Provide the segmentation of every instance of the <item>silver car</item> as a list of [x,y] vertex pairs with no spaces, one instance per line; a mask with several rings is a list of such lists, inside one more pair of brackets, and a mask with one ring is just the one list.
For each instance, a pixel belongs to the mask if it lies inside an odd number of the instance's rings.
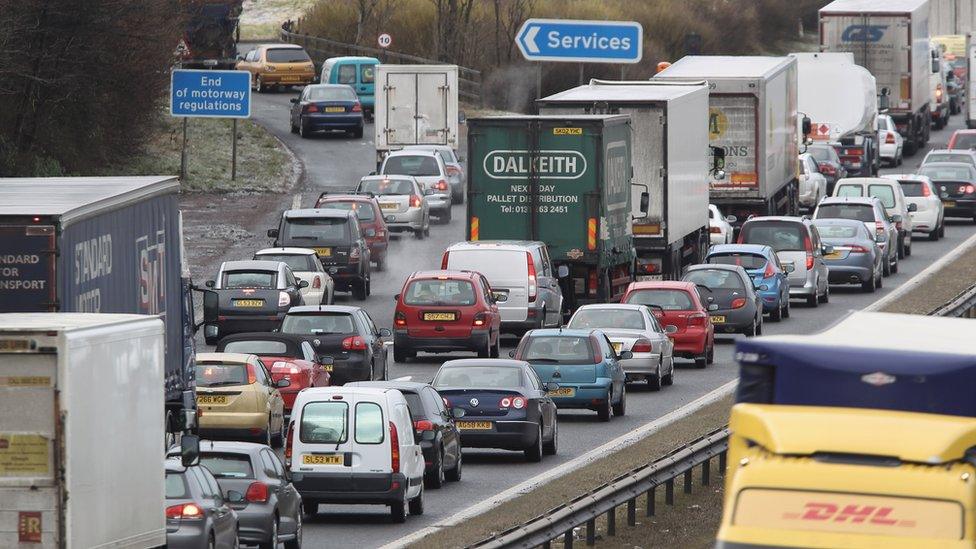
[[824,253],[829,253],[821,242],[818,231],[809,219],[796,217],[778,216],[768,216],[749,219],[743,225],[740,231],[740,243],[768,245],[775,250],[781,263],[793,265],[794,269],[788,276],[791,298],[804,298],[812,308],[829,301],[828,269],[823,259]]
[[624,351],[631,351],[632,358],[618,360],[624,370],[627,383],[644,380],[652,391],[657,391],[664,385],[672,385],[674,376],[673,343],[668,335],[677,331],[675,325],[662,328],[647,306],[631,304],[590,304],[579,308],[570,319],[568,329],[601,329],[607,336],[618,355]]
[[380,170],[380,175],[405,175],[414,177],[420,185],[428,199],[431,214],[442,223],[451,222],[452,214],[451,190],[448,181],[447,168],[439,154],[433,151],[409,149],[392,152],[385,157]]
[[419,183],[412,176],[381,176],[373,175],[362,178],[357,188],[358,192],[372,193],[376,198],[384,217],[388,229],[391,233],[412,231],[419,240],[429,235],[430,221],[430,212],[429,197],[425,196]]
[[825,260],[828,265],[830,284],[860,284],[863,290],[870,293],[882,286],[883,274],[883,254],[874,235],[870,233],[862,222],[849,219],[829,219],[825,218],[813,221],[824,242],[833,247],[833,251],[825,256]]
[[882,269],[883,277],[898,272],[898,254],[897,250],[898,234],[898,229],[888,216],[883,205],[877,197],[830,197],[821,202],[814,214],[814,219],[852,219],[863,222],[870,234],[874,235],[883,256]]
[[404,150],[424,150],[436,152],[441,158],[445,165],[451,191],[452,204],[462,204],[464,201],[464,192],[466,181],[466,175],[460,159],[452,148],[446,145],[409,145],[404,147]]
[[195,549],[203,547],[218,549],[230,549],[238,547],[238,517],[236,512],[230,507],[213,475],[204,467],[200,465],[183,466],[179,458],[165,460],[166,532],[166,546],[172,549]]

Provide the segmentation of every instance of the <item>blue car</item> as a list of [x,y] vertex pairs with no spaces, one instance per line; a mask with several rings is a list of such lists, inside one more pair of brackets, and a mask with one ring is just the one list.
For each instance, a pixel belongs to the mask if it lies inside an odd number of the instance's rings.
[[743,267],[752,279],[757,292],[762,300],[763,312],[769,314],[772,321],[777,321],[790,316],[788,272],[792,271],[792,265],[784,267],[780,262],[776,253],[770,246],[753,244],[719,244],[711,247],[704,262],[714,264],[738,265]]
[[521,340],[516,350],[511,353],[516,359],[528,362],[544,383],[556,383],[558,387],[548,392],[558,408],[588,409],[596,411],[601,421],[609,421],[612,415],[623,416],[626,408],[625,373],[619,361],[632,358],[633,354],[627,350],[617,355],[611,342],[601,330],[563,329],[538,329],[528,331]]
[[291,131],[307,139],[313,132],[336,130],[343,131],[359,139],[363,136],[364,120],[363,109],[359,99],[350,86],[334,84],[319,84],[306,86],[299,97],[291,99],[290,120]]

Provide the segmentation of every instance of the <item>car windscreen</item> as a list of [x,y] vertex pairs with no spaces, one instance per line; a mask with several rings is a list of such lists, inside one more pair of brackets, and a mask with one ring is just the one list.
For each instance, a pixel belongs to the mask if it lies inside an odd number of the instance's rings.
[[200,456],[200,464],[204,466],[217,478],[254,478],[250,457],[246,454],[214,453],[202,453]]
[[265,356],[285,356],[288,351],[288,347],[284,342],[268,340],[250,340],[246,341],[234,341],[226,343],[223,347],[222,352],[260,355]]
[[868,194],[879,199],[885,208],[892,208],[896,206],[894,188],[890,185],[875,185],[868,185]]
[[212,387],[238,385],[249,385],[252,379],[248,372],[248,365],[240,363],[197,362],[196,375],[196,385],[199,387]]
[[528,269],[525,251],[484,248],[473,249],[453,250],[448,253],[448,268],[469,270],[482,273],[494,286],[495,281],[516,279],[520,280],[528,278]]
[[856,184],[858,185],[838,185],[836,190],[834,196],[841,197],[862,197],[864,191],[862,185]]
[[408,285],[403,297],[404,303],[408,305],[437,305],[441,306],[464,305],[474,305],[476,301],[474,287],[469,281],[461,280],[427,279],[423,280],[415,280]]
[[293,271],[300,272],[314,271],[313,263],[311,255],[286,254],[263,254],[261,255],[256,255],[254,259],[259,260],[279,262],[283,262],[289,266]]
[[821,162],[834,160],[835,154],[832,147],[825,147],[811,146],[807,148],[807,152],[811,154],[816,161]]
[[976,134],[968,133],[961,133],[956,135],[951,148],[954,149],[967,149],[976,147]]
[[315,102],[340,102],[338,101],[353,102],[359,100],[354,92],[349,86],[313,86],[309,91],[307,100]]
[[312,218],[290,218],[285,220],[282,237],[284,240],[296,239],[316,241],[330,241],[339,242],[350,241],[349,228],[345,218],[329,217],[314,217]]
[[301,411],[301,420],[299,430],[299,437],[302,443],[312,443],[333,444],[345,442],[348,437],[347,423],[348,419],[348,403],[339,401],[328,401],[324,402],[308,402]]
[[673,289],[644,289],[631,292],[626,299],[626,303],[660,307],[665,310],[690,310],[695,308],[691,297],[686,291]]
[[372,179],[368,180],[364,180],[360,183],[359,190],[365,192],[370,192],[376,195],[412,195],[415,191],[414,185],[412,181],[401,179]]
[[384,163],[382,174],[387,175],[434,176],[441,175],[439,169],[439,165],[433,156],[419,155],[402,155],[388,157]]
[[271,63],[301,63],[312,62],[307,53],[302,49],[296,48],[272,48],[267,50],[266,55],[266,60]]
[[[822,239],[851,239],[863,235],[864,225],[856,226],[835,225],[821,224],[817,223],[816,225]],[[861,231],[858,230],[860,227]]]
[[225,271],[222,276],[221,285],[221,289],[241,289],[245,288],[268,289],[276,289],[277,273],[269,271]]
[[765,267],[767,260],[764,256],[758,254],[744,253],[739,253],[720,253],[708,255],[707,262],[713,264],[738,265],[748,270],[761,269]]
[[925,183],[921,181],[905,180],[900,180],[899,182],[906,197],[920,197],[925,196],[924,191]]
[[550,363],[581,363],[590,364],[594,363],[594,353],[590,346],[590,338],[586,336],[549,336],[542,335],[529,337],[524,343],[524,347],[521,352],[521,359],[530,362],[536,361]]
[[375,212],[372,204],[356,201],[329,201],[321,203],[319,207],[355,212],[358,220],[361,221],[370,222],[375,220]]
[[710,289],[739,290],[746,290],[742,278],[734,271],[715,269],[701,269],[687,272],[682,280],[706,287]]
[[941,166],[937,164],[927,164],[922,166],[918,169],[917,173],[928,177],[934,181],[972,181],[972,172],[964,166]]
[[356,332],[352,316],[347,313],[334,312],[334,313],[298,314],[289,314],[285,316],[281,326],[281,332],[288,334],[315,335],[330,334],[352,334]]
[[803,225],[797,222],[781,221],[757,221],[745,223],[741,230],[740,243],[767,245],[778,251],[804,251],[804,230]]
[[864,222],[876,222],[874,209],[871,205],[865,204],[821,204],[818,208],[816,214],[817,219],[827,219],[831,218],[848,219],[856,220]]
[[171,472],[167,472],[165,476],[165,497],[168,499],[181,499],[188,498],[189,496],[188,488],[185,481],[185,477],[183,473]]
[[924,164],[937,163],[954,162],[973,163],[972,156],[968,154],[956,153],[930,153],[924,160]]
[[568,327],[576,329],[627,329],[642,330],[646,328],[643,315],[639,310],[616,308],[588,308],[578,310],[572,317]]
[[479,366],[465,366],[461,367],[442,367],[438,372],[432,383],[435,388],[517,388],[522,387],[521,369],[513,367]]

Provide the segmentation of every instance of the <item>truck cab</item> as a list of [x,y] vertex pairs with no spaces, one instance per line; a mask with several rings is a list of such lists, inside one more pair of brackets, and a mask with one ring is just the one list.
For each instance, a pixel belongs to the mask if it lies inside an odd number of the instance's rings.
[[948,123],[950,114],[950,100],[946,75],[946,64],[943,59],[940,45],[931,41],[929,49],[930,60],[929,75],[930,98],[929,105],[933,128],[942,130]]

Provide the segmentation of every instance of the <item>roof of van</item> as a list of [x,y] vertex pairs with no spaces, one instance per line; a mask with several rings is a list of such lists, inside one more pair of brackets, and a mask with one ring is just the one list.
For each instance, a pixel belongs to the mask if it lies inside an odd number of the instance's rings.
[[840,13],[866,11],[877,11],[886,13],[897,12],[911,12],[929,3],[929,0],[835,0],[819,10],[820,13]]
[[157,196],[178,193],[180,188],[177,176],[125,176],[121,177],[60,177],[38,178],[0,178],[0,215],[35,216],[59,216],[62,226],[97,214],[116,209]]
[[354,61],[369,61],[374,62],[378,64],[380,62],[378,58],[365,56],[339,56],[326,59],[324,63],[332,63]]
[[590,83],[557,93],[537,100],[539,104],[557,103],[607,101],[620,102],[654,102],[667,101],[702,91],[707,92],[707,83],[703,81],[699,83],[677,83],[651,80],[647,81],[621,82],[604,82],[594,79]]
[[886,185],[897,184],[897,181],[893,181],[892,179],[884,177],[850,177],[846,178],[843,178],[837,181],[835,185],[852,184],[884,184]]
[[80,313],[63,312],[59,313],[0,313],[0,331],[67,331],[92,327],[140,321],[152,321],[158,318],[145,315],[132,314],[98,313]]
[[777,73],[785,66],[797,62],[792,58],[787,57],[759,56],[685,56],[654,77],[665,78],[673,77],[680,78],[760,78]]
[[323,397],[335,395],[363,395],[376,396],[383,395],[392,390],[397,390],[394,388],[387,388],[367,387],[343,385],[344,386],[314,387],[308,387],[302,390],[298,397],[307,400],[313,397]]

